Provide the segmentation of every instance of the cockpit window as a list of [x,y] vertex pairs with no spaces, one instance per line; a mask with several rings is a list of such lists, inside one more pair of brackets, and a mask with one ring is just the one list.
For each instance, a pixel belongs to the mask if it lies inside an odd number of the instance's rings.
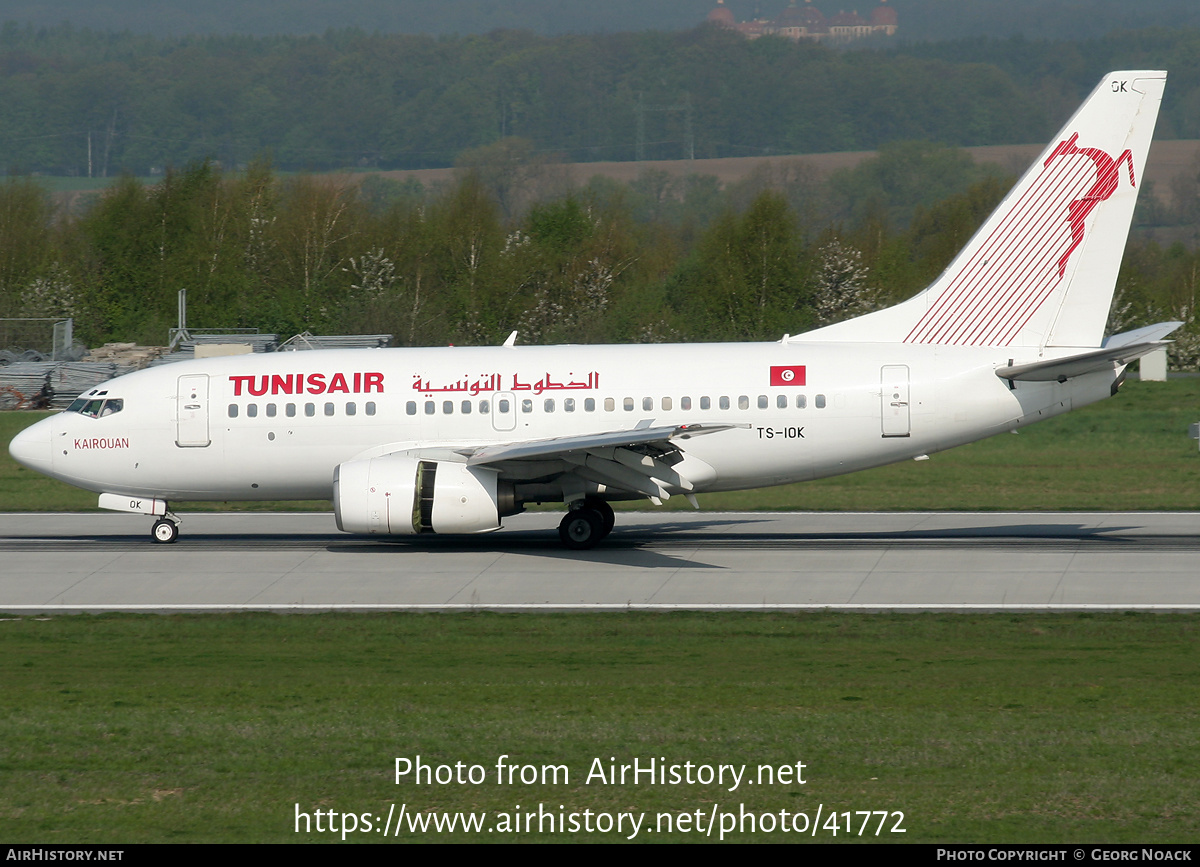
[[79,398],[71,403],[67,410],[69,412],[75,412],[93,418],[100,418],[120,412],[123,408],[123,399],[111,399],[105,400],[101,398],[90,399],[86,398]]

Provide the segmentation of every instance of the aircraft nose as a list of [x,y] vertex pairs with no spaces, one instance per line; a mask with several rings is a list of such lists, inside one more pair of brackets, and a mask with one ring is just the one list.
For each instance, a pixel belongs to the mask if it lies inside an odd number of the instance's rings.
[[36,423],[17,434],[9,444],[9,451],[14,460],[26,467],[42,472],[49,471],[51,464],[51,421],[47,419]]

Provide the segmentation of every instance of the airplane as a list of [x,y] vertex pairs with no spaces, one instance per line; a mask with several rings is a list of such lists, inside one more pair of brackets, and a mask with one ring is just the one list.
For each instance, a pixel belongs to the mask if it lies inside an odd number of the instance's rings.
[[1103,333],[1166,79],[1163,71],[1116,71],[1105,77],[944,272],[925,291],[895,306],[773,342],[731,344],[516,346],[515,332],[502,346],[328,350],[209,358],[150,368],[113,379],[81,395],[66,411],[32,425],[14,438],[9,451],[20,464],[99,494],[99,507],[153,516],[152,540],[175,543],[180,519],[170,501],[332,499],[337,527],[349,533],[387,536],[491,532],[530,503],[563,502],[568,510],[558,530],[564,546],[591,549],[614,529],[613,501],[681,496],[697,506],[696,494],[801,482],[916,458],[1040,421],[1116,394],[1129,363],[1163,344],[1180,322],[1161,323],[1104,339]]

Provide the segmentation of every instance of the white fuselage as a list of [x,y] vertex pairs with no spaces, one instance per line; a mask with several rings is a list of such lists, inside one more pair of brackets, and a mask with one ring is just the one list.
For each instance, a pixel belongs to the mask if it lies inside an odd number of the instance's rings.
[[17,460],[54,477],[97,492],[175,500],[244,500],[330,498],[335,470],[342,462],[407,450],[528,441],[660,425],[717,423],[745,426],[682,442],[683,462],[677,468],[699,492],[753,488],[831,476],[928,454],[1037,421],[1110,395],[1119,368],[1059,382],[1008,382],[996,376],[996,368],[1009,362],[1013,349],[877,343],[785,343],[333,350],[215,358],[156,367],[112,380],[94,391],[123,403],[119,412],[97,418],[77,412],[60,413],[23,432],[11,446]]

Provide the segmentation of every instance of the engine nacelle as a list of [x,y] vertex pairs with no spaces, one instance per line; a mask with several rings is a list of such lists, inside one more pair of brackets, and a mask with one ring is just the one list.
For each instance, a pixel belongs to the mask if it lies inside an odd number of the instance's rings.
[[334,506],[338,529],[346,532],[368,534],[407,535],[422,533],[480,533],[499,529],[498,472],[485,468],[469,467],[464,463],[428,460],[401,453],[380,457],[346,462],[336,468],[334,480]]

